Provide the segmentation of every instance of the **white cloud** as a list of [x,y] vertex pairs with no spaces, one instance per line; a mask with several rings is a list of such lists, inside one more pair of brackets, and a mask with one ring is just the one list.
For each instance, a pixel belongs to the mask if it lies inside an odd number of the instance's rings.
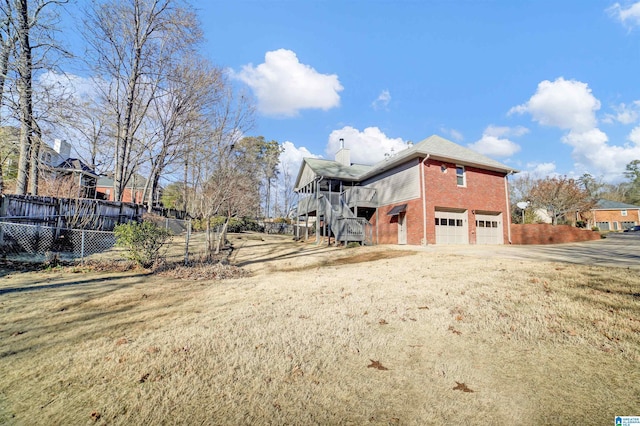
[[547,79],[538,84],[537,92],[524,104],[512,108],[508,114],[529,112],[534,120],[545,126],[550,126],[573,130],[587,130],[596,126],[595,112],[600,109],[600,102],[592,95],[591,90],[586,83],[573,80],[566,80],[561,77],[552,82]]
[[541,179],[547,177],[554,177],[559,175],[556,171],[556,167],[555,163],[551,162],[546,162],[542,163],[530,163],[526,164],[526,168],[515,176],[515,179],[530,177],[534,179]]
[[[631,159],[640,158],[640,146],[637,142],[640,138],[640,130],[633,129],[628,139],[635,144],[617,145],[610,145],[608,136],[598,128],[595,113],[600,107],[600,102],[592,94],[586,83],[560,78],[552,82],[546,80],[540,83],[536,92],[525,104],[512,108],[510,113],[516,112],[520,113],[529,112],[534,120],[543,125],[552,126],[567,130],[561,141],[573,148],[572,154],[575,168],[592,170],[592,174],[602,174],[606,180],[615,180],[621,177],[627,164]],[[620,120],[630,120],[632,115],[628,114],[630,108],[624,107]]]
[[350,149],[351,161],[353,163],[366,164],[370,165],[385,159],[385,154],[396,153],[407,148],[407,144],[400,138],[389,138],[377,127],[371,127],[365,128],[362,132],[350,126],[346,126],[341,129],[332,131],[329,138],[325,151],[329,158],[333,159],[336,153],[340,148],[340,138],[344,139],[345,148]]
[[391,99],[390,91],[386,89],[382,91],[378,97],[372,104],[373,109],[377,110],[380,109],[387,109],[387,107]]
[[509,157],[520,150],[520,146],[508,139],[503,139],[493,136],[483,134],[482,138],[474,143],[468,145],[469,148],[485,155],[499,157]]
[[289,141],[286,141],[281,144],[283,150],[279,157],[280,161],[278,168],[282,175],[285,171],[293,176],[294,181],[302,163],[304,157],[318,158],[321,156],[313,154],[305,147],[296,147],[295,144]]
[[96,83],[93,79],[67,73],[60,73],[53,71],[46,71],[38,76],[38,82],[41,86],[56,90],[60,93],[65,93],[73,96],[80,101],[97,97],[98,88]]
[[508,139],[508,137],[517,137],[528,133],[528,129],[522,126],[518,126],[513,128],[509,127],[503,127],[490,125],[484,131],[481,139],[473,143],[468,145],[469,148],[486,155],[498,157],[508,157],[521,150],[520,146],[514,142]]
[[613,107],[615,114],[606,114],[604,119],[601,121],[608,123],[618,122],[624,124],[631,124],[637,121],[640,115],[640,101],[634,101],[631,105],[627,105],[624,103]]
[[617,19],[624,25],[630,28],[636,26],[640,26],[640,2],[636,2],[625,9],[620,3],[616,3],[607,9],[610,15]]
[[[573,153],[574,160],[590,168],[593,168],[602,173],[607,180],[616,178],[622,175],[625,169],[626,164],[633,159],[640,158],[640,145],[636,144],[634,146],[630,145],[620,146],[609,145],[607,135],[598,128],[595,128],[585,132],[571,132],[563,137],[563,141],[574,148]],[[632,132],[631,137],[636,135]]]
[[628,137],[629,140],[637,145],[640,145],[640,126],[638,126],[631,130],[631,131]]
[[265,115],[282,116],[294,116],[304,109],[318,109],[327,110],[339,106],[340,102],[340,97],[339,93],[343,88],[335,74],[321,74],[309,65],[301,64],[294,51],[282,49],[265,53],[265,62],[255,67],[251,64],[243,66],[241,72],[233,73],[234,77],[242,81],[251,87],[258,101],[258,110]]

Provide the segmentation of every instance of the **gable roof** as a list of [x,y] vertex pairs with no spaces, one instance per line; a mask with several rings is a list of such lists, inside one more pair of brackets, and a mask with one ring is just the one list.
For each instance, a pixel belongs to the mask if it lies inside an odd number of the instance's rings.
[[366,174],[360,177],[362,179],[371,177],[381,172],[389,169],[414,158],[424,157],[429,156],[430,158],[472,166],[485,169],[507,173],[515,173],[519,171],[484,155],[436,135],[432,135],[412,147],[402,151],[395,155],[380,162],[375,164]]
[[620,202],[612,201],[604,199],[599,199],[596,204],[593,210],[615,210],[640,209],[640,206],[628,204]]
[[82,161],[78,159],[72,158],[68,158],[61,163],[55,168],[60,169],[67,170],[70,172],[78,171],[83,173],[94,177],[98,177],[98,176],[93,169]]
[[315,173],[320,176],[324,176],[344,180],[358,180],[360,176],[370,170],[372,166],[353,164],[350,166],[346,166],[336,161],[314,158],[304,158],[304,160]]
[[346,166],[336,161],[314,158],[304,158],[296,182],[296,188],[299,183],[305,164],[309,166],[317,176],[338,179],[345,181],[360,181],[372,177],[412,159],[429,156],[431,158],[494,171],[502,172],[506,174],[519,172],[518,170],[503,164],[484,155],[436,135],[432,135],[411,147],[381,161],[371,166],[356,164]]

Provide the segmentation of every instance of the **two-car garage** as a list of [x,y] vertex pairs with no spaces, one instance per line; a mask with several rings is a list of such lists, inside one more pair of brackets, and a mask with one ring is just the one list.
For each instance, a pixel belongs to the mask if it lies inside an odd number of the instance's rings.
[[[435,210],[435,228],[436,244],[469,244],[469,211],[456,209],[441,209]],[[475,244],[503,244],[503,225],[501,213],[485,212],[473,212],[470,214],[474,217],[475,225]]]

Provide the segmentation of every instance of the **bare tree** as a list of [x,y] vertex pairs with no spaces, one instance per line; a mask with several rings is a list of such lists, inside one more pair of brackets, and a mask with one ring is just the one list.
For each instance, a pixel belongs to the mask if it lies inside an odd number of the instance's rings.
[[157,191],[160,177],[166,170],[183,162],[186,155],[192,148],[193,142],[197,137],[201,123],[200,119],[202,114],[211,109],[220,100],[224,83],[222,75],[222,71],[212,66],[205,60],[195,57],[189,57],[183,62],[178,64],[171,69],[166,83],[152,103],[148,127],[150,134],[146,141],[147,162],[150,169],[149,178],[145,187],[145,196],[149,206],[153,205],[154,197]]
[[12,82],[16,88],[18,98],[17,105],[11,103],[10,108],[14,110],[20,126],[20,152],[16,182],[16,193],[23,194],[27,192],[27,185],[32,193],[37,194],[39,162],[39,155],[42,133],[34,113],[34,94],[33,79],[34,71],[53,64],[48,62],[53,56],[53,52],[65,52],[54,39],[56,16],[53,6],[59,6],[68,2],[65,0],[4,0],[0,3],[2,27],[0,31],[2,35],[0,58],[0,71],[3,75],[0,79],[0,100],[4,106],[7,99],[6,92],[9,75],[15,71],[15,77]]
[[528,193],[528,197],[533,207],[546,209],[549,213],[555,226],[558,222],[558,219],[568,214],[583,213],[587,212],[594,206],[594,201],[585,190],[581,188],[577,181],[566,177],[562,177],[546,178],[535,182]]
[[211,254],[213,250],[210,225],[211,219],[217,215],[226,215],[225,228],[232,216],[241,215],[253,209],[258,199],[257,193],[258,185],[254,178],[255,174],[248,162],[244,150],[236,149],[242,136],[253,124],[253,106],[247,97],[241,94],[238,96],[230,85],[225,83],[220,100],[208,110],[203,117],[209,131],[197,140],[189,160],[191,179],[190,185],[193,190],[193,198],[189,203],[189,209],[193,215],[204,219],[207,227],[207,253]]
[[90,47],[88,55],[95,72],[105,84],[101,86],[101,95],[109,106],[115,126],[114,185],[115,200],[121,200],[123,192],[137,165],[135,159],[135,144],[141,141],[138,134],[162,83],[166,77],[168,68],[175,59],[193,48],[202,36],[193,9],[179,0],[95,0],[86,15],[85,37]]

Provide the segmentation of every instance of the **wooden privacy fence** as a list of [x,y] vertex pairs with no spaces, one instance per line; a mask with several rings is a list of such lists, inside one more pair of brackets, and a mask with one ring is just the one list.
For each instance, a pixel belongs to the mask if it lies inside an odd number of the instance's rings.
[[27,224],[52,226],[59,228],[89,229],[107,231],[112,231],[117,224],[140,219],[147,210],[145,206],[130,203],[114,202],[90,199],[74,199],[6,194],[0,197],[0,218]]

